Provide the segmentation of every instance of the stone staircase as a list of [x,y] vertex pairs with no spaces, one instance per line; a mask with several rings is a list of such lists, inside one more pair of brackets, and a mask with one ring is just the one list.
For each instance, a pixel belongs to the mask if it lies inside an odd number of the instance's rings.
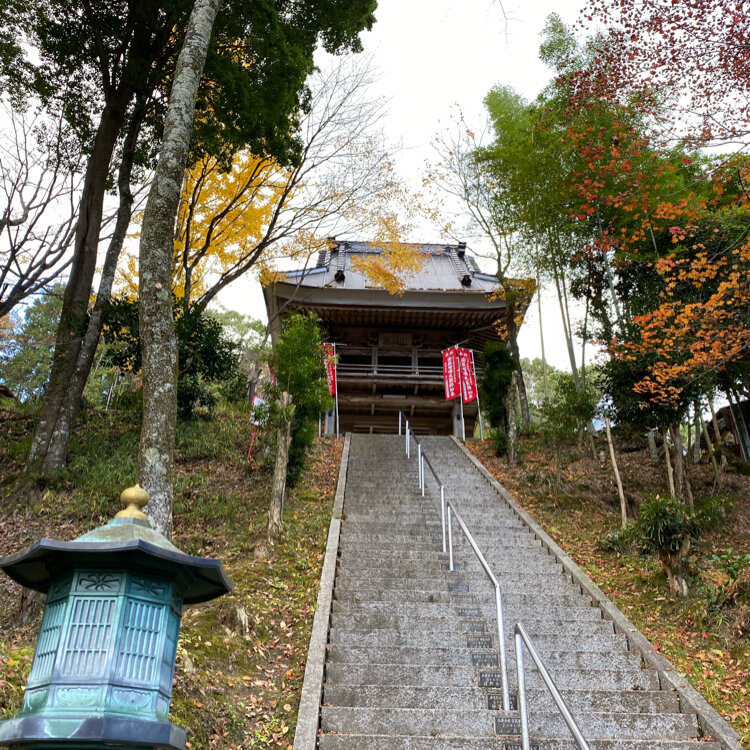
[[[351,441],[323,689],[318,743],[321,750],[471,750],[482,748],[510,750],[521,747],[518,711],[503,712],[493,589],[457,525],[454,531],[456,571],[450,573],[446,556],[442,554],[438,491],[428,474],[426,497],[419,494],[416,458],[406,461],[403,437],[353,435]],[[516,707],[516,673],[512,634],[515,623],[521,620],[593,750],[696,750],[707,747],[695,713],[682,712],[678,692],[660,689],[659,673],[642,667],[641,654],[629,651],[626,635],[616,634],[613,626],[526,525],[498,495],[452,439],[424,437],[421,443],[502,586],[512,708]],[[577,747],[531,659],[526,656],[527,698],[532,748],[566,750]]]

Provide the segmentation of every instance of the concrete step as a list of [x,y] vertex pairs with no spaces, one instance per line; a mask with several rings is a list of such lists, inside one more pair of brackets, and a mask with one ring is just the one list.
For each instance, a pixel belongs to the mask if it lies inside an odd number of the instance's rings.
[[[446,613],[445,617],[413,617],[383,614],[368,614],[368,615],[334,612],[331,617],[331,626],[366,631],[383,629],[407,632],[413,631],[436,632],[490,633],[494,632],[495,624],[481,620],[462,620]],[[539,616],[534,619],[523,618],[524,627],[532,638],[539,633],[549,633],[565,635],[579,642],[595,634],[612,635],[614,631],[612,623],[604,620],[583,621],[575,619],[562,620],[553,616],[549,619]],[[505,620],[505,630],[506,638],[511,637],[515,623],[509,613]]]
[[[396,614],[407,614],[413,611],[426,612],[434,611],[439,614],[445,606],[455,606],[465,609],[473,608],[477,610],[476,615],[458,614],[462,617],[495,617],[494,592],[487,585],[484,592],[478,591],[472,594],[476,603],[462,602],[455,605],[436,601],[413,601],[403,597],[399,602],[390,601],[349,599],[337,595],[337,600],[334,604],[334,611],[343,611],[346,607],[349,611],[368,612],[388,612]],[[523,608],[531,611],[569,608],[573,609],[592,610],[595,614],[580,614],[584,617],[595,619],[601,618],[601,611],[597,608],[592,607],[590,597],[582,594],[555,594],[549,593],[539,594],[527,593],[505,590],[502,599],[504,609]],[[493,605],[488,605],[491,600]]]
[[[354,541],[374,546],[388,544],[412,542],[416,539],[430,539],[433,535],[442,539],[442,530],[440,526],[428,527],[426,523],[422,529],[415,529],[409,534],[391,534],[363,529],[351,529],[345,526],[341,533],[342,540]],[[492,542],[485,541],[484,546],[488,548],[492,544],[499,542],[506,545],[529,547],[541,547],[541,541],[528,532],[522,531],[510,531],[498,535]],[[481,550],[483,547],[483,542],[475,538]],[[458,543],[454,535],[454,544]]]
[[[448,734],[486,737],[495,734],[515,735],[512,722],[504,723],[508,719],[518,719],[518,713],[497,711],[406,708],[375,708],[323,706],[321,712],[321,730],[326,731],[406,735],[431,735]],[[627,738],[642,739],[668,736],[673,739],[692,739],[698,735],[697,717],[693,714],[670,713],[657,715],[636,713],[588,712],[574,716],[585,738]],[[566,726],[559,712],[535,711],[529,713],[529,732],[535,737],[552,737],[563,736]]]
[[[387,561],[402,563],[406,561],[435,562],[439,553],[441,561],[448,562],[448,556],[437,551],[421,550],[389,550],[388,548],[364,550],[348,547],[344,547],[340,552],[340,560],[351,560],[354,569],[360,567],[375,566]],[[496,577],[507,571],[514,571],[525,568],[547,570],[552,566],[559,565],[553,556],[532,548],[527,549],[521,548],[516,550],[514,555],[502,556],[495,556],[497,572],[493,566]],[[454,555],[454,560],[460,564],[463,570],[480,571],[480,564],[467,556]],[[492,565],[488,556],[487,561]]]
[[[353,589],[350,585],[336,585],[334,598],[343,601],[399,602],[403,601],[418,602],[444,602],[470,606],[469,602],[485,601],[493,596],[492,590],[488,585],[483,592],[479,585],[469,588],[477,592],[466,595],[456,595],[448,592],[446,582],[436,579],[429,589],[404,588],[392,588],[388,585],[372,580],[371,585]],[[527,593],[531,587],[527,584],[502,584],[504,601],[512,601],[520,596],[534,596]],[[571,591],[572,587],[569,583],[545,588],[545,597],[581,596]]]
[[[477,670],[471,667],[428,665],[357,664],[328,663],[326,678],[330,684],[369,685],[441,685],[493,687],[500,687],[499,673],[495,670]],[[550,673],[559,689],[567,689],[583,684],[590,689],[655,690],[659,688],[658,677],[655,672],[648,670],[584,670],[559,668]],[[541,688],[544,684],[539,674],[529,670],[526,675],[528,687]],[[496,683],[489,686],[488,682]]]
[[[503,705],[501,693],[494,693],[478,687],[462,688],[439,686],[404,686],[340,685],[325,684],[323,703],[339,706],[464,709],[485,706],[492,708]],[[561,692],[571,711],[577,712],[581,711],[647,713],[679,713],[679,699],[676,692],[656,690],[613,691],[568,689]],[[546,688],[527,688],[527,703],[530,711],[554,708],[554,701]]]
[[[499,659],[497,650],[483,650],[464,647],[379,647],[345,646],[331,642],[328,657],[330,662],[357,664],[373,663],[414,665],[419,664],[439,664],[459,666],[490,666],[490,662],[498,667]],[[620,670],[629,668],[638,669],[641,665],[640,653],[625,651],[560,651],[555,647],[539,647],[538,649],[548,669],[552,670],[557,667],[587,669],[601,669]],[[515,655],[512,646],[507,653],[508,666],[515,672]],[[527,659],[525,663],[528,668],[533,668],[535,664]]]
[[[446,582],[445,574],[449,571],[440,570],[429,576],[425,574],[419,578],[407,578],[399,577],[385,578],[382,574],[373,576],[347,575],[347,571],[341,570],[336,579],[336,586],[350,590],[364,590],[377,587],[387,590],[395,591],[401,589],[420,589],[414,581],[425,580]],[[556,570],[537,572],[531,584],[528,572],[517,570],[513,572],[507,572],[498,580],[503,588],[515,586],[542,585],[546,591],[548,587],[566,587],[580,592],[579,587],[571,582],[570,577]],[[459,569],[458,574],[467,572]]]
[[[330,643],[344,646],[375,647],[420,647],[457,648],[474,647],[497,648],[496,632],[492,626],[488,626],[487,632],[479,635],[473,635],[455,631],[419,630],[402,631],[383,629],[365,629],[357,630],[335,627],[330,630]],[[537,632],[533,639],[536,649],[548,652],[553,650],[564,651],[576,651],[582,647],[581,636],[570,636],[557,632]],[[615,635],[610,630],[609,634],[587,634],[583,642],[587,648],[597,651],[610,650],[614,652],[627,651],[627,638],[621,634]],[[512,640],[508,640],[506,646],[508,653],[512,652]]]
[[[484,737],[480,738],[453,736],[435,737],[395,736],[322,733],[319,738],[319,749],[324,750],[520,750],[520,739],[509,740],[501,737]],[[689,741],[654,739],[639,740],[633,739],[600,739],[589,742],[591,750],[708,750],[708,744],[712,744],[718,750],[719,744],[700,741]],[[532,736],[532,747],[541,750],[578,750],[577,744],[566,734],[557,738],[539,739]]]
[[[343,616],[370,617],[381,622],[383,617],[400,618],[406,621],[412,620],[415,627],[432,619],[453,619],[461,621],[474,620],[484,621],[488,628],[494,628],[496,620],[496,611],[494,605],[479,607],[455,607],[441,603],[393,604],[378,602],[347,602],[333,601],[333,616]],[[581,624],[594,625],[601,621],[601,611],[592,607],[582,607],[576,608],[568,606],[539,608],[527,605],[512,605],[505,603],[504,608],[504,618],[507,628],[512,629],[518,620],[526,626],[534,622],[554,620],[562,622],[576,622]],[[561,631],[565,632],[566,626],[562,626]],[[377,608],[373,605],[386,605]]]

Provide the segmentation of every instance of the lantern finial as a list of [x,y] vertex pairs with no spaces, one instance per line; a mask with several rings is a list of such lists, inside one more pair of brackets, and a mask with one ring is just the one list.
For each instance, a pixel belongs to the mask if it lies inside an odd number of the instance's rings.
[[120,498],[124,508],[115,515],[116,518],[133,518],[141,520],[148,520],[146,516],[141,509],[146,506],[149,500],[149,493],[139,485],[137,484],[132,487],[125,489],[122,493]]

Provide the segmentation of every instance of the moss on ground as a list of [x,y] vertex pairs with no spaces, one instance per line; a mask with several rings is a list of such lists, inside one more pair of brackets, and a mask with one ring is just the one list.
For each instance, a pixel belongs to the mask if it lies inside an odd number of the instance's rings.
[[[178,426],[174,542],[187,553],[221,558],[235,587],[228,596],[184,611],[170,719],[187,731],[188,749],[291,748],[312,621],[343,440],[318,440],[299,486],[292,491],[284,511],[285,535],[261,557],[256,556],[256,543],[265,538],[272,466],[262,439],[253,452],[262,458],[245,462],[250,433],[245,410],[225,406],[207,417]],[[130,413],[86,413],[76,434],[68,467],[33,493],[30,504],[0,512],[1,555],[20,550],[41,536],[70,539],[110,519],[119,507],[119,491],[135,482],[138,439],[137,419]],[[3,576],[0,580],[0,600],[10,603],[0,613],[0,718],[6,718],[19,709],[30,665],[42,607],[37,603],[28,624],[18,625],[19,588]],[[20,471],[33,421],[29,414],[10,410],[0,413],[0,479],[6,491]]]

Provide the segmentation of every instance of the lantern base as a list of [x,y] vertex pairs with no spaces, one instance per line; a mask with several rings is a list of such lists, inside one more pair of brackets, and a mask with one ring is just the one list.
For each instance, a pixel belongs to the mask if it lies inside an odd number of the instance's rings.
[[168,722],[152,721],[106,716],[67,719],[38,716],[26,716],[0,722],[0,745],[19,750],[92,750],[106,746],[110,750],[142,748],[149,750],[184,750],[186,736],[183,730]]

